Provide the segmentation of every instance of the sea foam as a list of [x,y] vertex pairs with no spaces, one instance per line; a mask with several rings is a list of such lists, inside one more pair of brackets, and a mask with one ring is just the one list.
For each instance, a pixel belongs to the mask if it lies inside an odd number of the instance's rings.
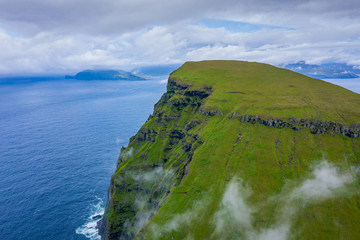
[[[81,226],[79,227],[74,231],[78,234],[84,235],[85,237],[90,239],[93,240],[100,240],[101,238],[96,227],[97,226],[97,222],[101,219],[104,213],[103,200],[100,198],[96,197],[97,201],[97,203],[92,205],[90,209],[90,215],[86,220],[86,222]],[[101,215],[101,218],[98,218],[99,215]]]

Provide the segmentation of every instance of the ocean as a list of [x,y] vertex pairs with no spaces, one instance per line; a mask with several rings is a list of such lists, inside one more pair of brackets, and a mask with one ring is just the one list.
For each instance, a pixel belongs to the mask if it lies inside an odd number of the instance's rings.
[[360,78],[351,78],[347,79],[325,79],[323,80],[334,84],[337,85],[341,86],[350,90],[356,93],[359,93],[360,95]]
[[116,162],[122,146],[126,146],[130,137],[134,135],[152,112],[154,106],[166,89],[166,82],[158,80],[132,82],[128,81],[85,81],[43,78],[39,79],[0,81],[0,226],[0,239],[8,240],[53,239],[65,240],[78,239],[99,239],[95,227],[96,221],[90,217],[103,212],[111,175],[115,172]]
[[[12,80],[0,81],[0,226],[0,239],[10,240],[33,239],[72,240],[99,239],[95,227],[96,221],[93,217],[103,212],[111,175],[115,172],[116,161],[122,146],[126,146],[130,137],[134,135],[152,112],[154,106],[166,89],[166,80],[152,80],[135,82],[125,81],[82,81],[51,78],[29,79],[24,78],[20,81]],[[326,81],[341,85],[360,94],[360,79],[326,79]]]

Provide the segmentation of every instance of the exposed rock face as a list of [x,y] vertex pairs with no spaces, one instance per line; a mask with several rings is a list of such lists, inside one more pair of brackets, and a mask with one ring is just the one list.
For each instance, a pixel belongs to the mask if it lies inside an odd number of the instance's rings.
[[223,114],[220,110],[216,109],[210,109],[205,107],[201,107],[203,108],[200,108],[199,112],[204,115],[207,116],[216,116],[223,115]]
[[98,230],[98,234],[100,235],[101,239],[106,239],[106,235],[107,233],[106,229],[105,220],[104,222],[102,218],[101,221],[100,219],[97,223],[96,229]]
[[233,119],[237,119],[242,122],[248,122],[254,124],[258,123],[269,127],[284,128],[290,128],[296,131],[302,128],[309,128],[312,134],[323,134],[327,133],[334,134],[334,133],[339,134],[353,138],[356,138],[360,136],[360,124],[354,124],[350,126],[346,126],[342,124],[333,122],[322,121],[318,121],[309,119],[302,119],[298,120],[293,118],[285,119],[287,120],[275,118],[262,119],[260,116],[246,115],[240,115],[236,112],[232,113],[234,114],[228,116],[228,118]]
[[131,141],[135,139],[133,139],[135,136],[136,140],[137,140],[141,142],[146,141],[154,142],[156,137],[158,134],[155,130],[151,129],[150,129],[145,128],[140,130],[134,137],[129,140]]

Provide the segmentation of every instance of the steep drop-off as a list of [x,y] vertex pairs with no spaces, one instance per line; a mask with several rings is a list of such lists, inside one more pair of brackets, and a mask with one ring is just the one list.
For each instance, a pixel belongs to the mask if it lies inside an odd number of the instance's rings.
[[111,180],[105,214],[101,226],[103,238],[112,239],[329,239],[358,239],[360,235],[360,200],[359,196],[360,152],[360,96],[343,88],[287,70],[264,64],[234,61],[187,62],[169,76],[167,91],[155,106],[153,114],[121,152],[116,171]]

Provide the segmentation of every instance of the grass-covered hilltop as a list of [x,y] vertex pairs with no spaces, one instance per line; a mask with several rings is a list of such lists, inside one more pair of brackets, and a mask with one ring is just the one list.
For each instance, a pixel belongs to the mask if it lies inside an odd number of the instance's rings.
[[235,61],[204,61],[200,62],[188,62],[170,75],[166,92],[155,106],[153,113],[135,136],[131,138],[128,146],[122,149],[115,174],[112,176],[104,218],[99,225],[104,239],[264,239],[360,239],[360,190],[359,186],[360,166],[360,95],[338,86],[266,64]]

